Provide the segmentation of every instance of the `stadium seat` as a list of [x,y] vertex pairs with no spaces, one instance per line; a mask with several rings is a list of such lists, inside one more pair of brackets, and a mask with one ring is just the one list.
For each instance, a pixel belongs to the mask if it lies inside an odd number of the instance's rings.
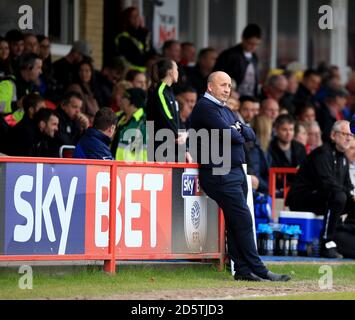
[[72,158],[76,147],[73,145],[64,145],[60,147],[59,154],[60,158]]

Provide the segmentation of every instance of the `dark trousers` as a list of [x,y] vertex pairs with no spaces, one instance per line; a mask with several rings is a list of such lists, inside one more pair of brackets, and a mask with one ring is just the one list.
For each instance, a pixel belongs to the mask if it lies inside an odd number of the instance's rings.
[[212,169],[200,168],[200,183],[202,188],[208,196],[216,201],[223,211],[227,230],[227,241],[230,257],[233,262],[237,274],[245,275],[252,272],[262,277],[266,275],[268,271],[262,262],[258,254],[254,238],[252,217],[246,200],[247,196],[247,181],[242,167],[231,168],[230,174],[224,175],[213,175]]
[[335,229],[340,216],[340,215],[345,214],[355,215],[355,203],[345,192],[339,191],[326,193],[317,191],[313,192],[305,193],[297,193],[297,198],[295,195],[289,202],[289,206],[292,211],[308,211],[313,212],[318,215],[324,215],[324,222],[321,237],[325,242],[334,240]]

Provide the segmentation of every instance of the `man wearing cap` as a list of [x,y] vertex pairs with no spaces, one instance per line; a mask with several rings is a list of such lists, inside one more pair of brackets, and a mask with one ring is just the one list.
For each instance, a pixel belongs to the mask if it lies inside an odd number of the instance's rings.
[[67,87],[72,83],[74,79],[74,75],[77,74],[77,70],[79,63],[85,59],[91,60],[92,51],[89,43],[85,41],[75,41],[69,53],[64,57],[53,63],[53,76],[56,80],[58,85],[57,90],[59,95],[62,95]]
[[118,118],[115,135],[111,147],[111,151],[116,160],[129,161],[147,161],[146,134],[146,115],[144,110],[146,103],[146,95],[145,91],[139,88],[130,88],[132,89],[127,89],[123,97],[121,106],[122,110],[118,114]]
[[320,126],[323,136],[322,135],[323,141],[329,141],[330,137],[330,134],[332,127],[337,120],[342,120],[343,118],[342,112],[346,106],[348,94],[347,89],[339,87],[341,88],[330,88],[327,93],[325,101],[317,111],[316,116],[318,122]]

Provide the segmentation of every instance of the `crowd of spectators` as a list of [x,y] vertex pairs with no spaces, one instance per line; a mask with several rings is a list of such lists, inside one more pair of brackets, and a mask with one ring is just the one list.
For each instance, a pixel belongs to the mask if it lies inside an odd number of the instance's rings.
[[[221,70],[227,72],[232,78],[234,85],[228,105],[243,123],[253,128],[257,136],[257,142],[246,146],[248,163],[254,189],[264,193],[268,192],[268,170],[271,166],[280,167],[298,167],[308,154],[328,140],[332,126],[339,119],[349,120],[352,114],[354,77],[350,77],[346,90],[338,68],[323,63],[314,69],[294,70],[288,66],[282,66],[276,70],[270,70],[267,79],[259,79],[257,48],[263,39],[262,30],[255,24],[248,25],[243,32],[241,43],[224,51],[219,48],[204,48],[197,52],[193,43],[170,40],[165,42],[160,53],[152,48],[150,32],[142,26],[138,10],[132,7],[125,10],[124,30],[114,39],[118,55],[111,61],[104,64],[101,70],[95,70],[90,44],[85,41],[76,41],[67,55],[55,61],[52,56],[50,39],[43,35],[25,34],[18,30],[9,30],[0,40],[0,153],[12,156],[44,156],[59,157],[62,145],[76,146],[78,142],[94,126],[96,113],[107,107],[117,115],[116,126],[111,138],[105,140],[113,159],[122,160],[121,146],[125,143],[122,138],[126,129],[137,128],[145,131],[146,114],[154,114],[152,103],[147,102],[148,92],[154,85],[154,70],[161,60],[175,62],[179,75],[171,84],[171,91],[178,104],[177,114],[179,126],[175,129],[189,129],[189,117],[196,102],[205,92],[208,76],[212,71]],[[146,151],[144,151],[140,159],[147,160]],[[105,111],[101,117],[110,116]],[[41,109],[51,109],[50,113]],[[156,123],[157,128],[163,124]]]

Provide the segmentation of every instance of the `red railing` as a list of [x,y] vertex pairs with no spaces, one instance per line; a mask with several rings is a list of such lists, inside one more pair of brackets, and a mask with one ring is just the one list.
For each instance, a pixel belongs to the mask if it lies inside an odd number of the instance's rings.
[[283,198],[285,201],[289,188],[287,184],[287,175],[290,174],[296,174],[298,170],[298,168],[292,168],[286,167],[284,168],[270,168],[269,171],[269,192],[272,199],[272,217],[273,221],[277,221],[276,206],[276,181],[277,175],[282,175],[283,177]]
[[198,164],[166,163],[156,163],[150,162],[144,163],[140,163],[116,161],[89,160],[66,158],[61,159],[53,158],[40,158],[18,157],[0,157],[0,163],[31,163],[81,165],[92,165],[110,167],[110,201],[109,224],[109,232],[108,253],[92,254],[75,254],[53,255],[0,255],[0,261],[71,261],[78,260],[104,260],[104,271],[111,273],[115,273],[116,267],[116,260],[122,260],[147,259],[151,260],[158,259],[195,259],[199,260],[206,259],[215,259],[219,260],[219,266],[223,269],[225,254],[225,225],[223,213],[219,208],[218,221],[218,248],[217,252],[209,253],[183,253],[179,254],[173,253],[155,253],[138,256],[134,254],[126,254],[117,258],[115,245],[116,241],[116,208],[117,168],[122,167],[132,167],[165,168],[198,168]]

